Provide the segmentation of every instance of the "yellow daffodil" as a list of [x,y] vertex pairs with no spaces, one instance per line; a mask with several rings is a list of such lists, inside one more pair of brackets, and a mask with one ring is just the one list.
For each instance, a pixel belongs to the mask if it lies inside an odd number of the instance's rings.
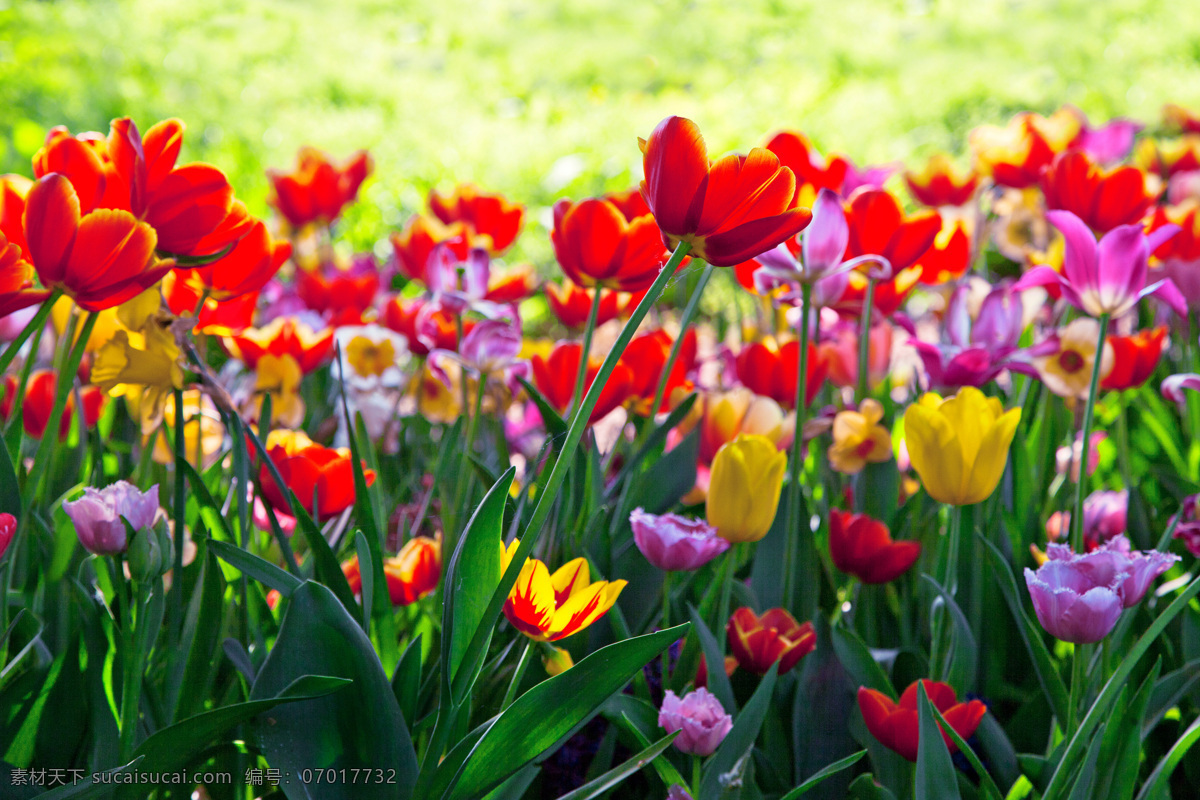
[[156,289],[150,289],[118,306],[115,318],[119,326],[108,341],[98,349],[90,378],[111,396],[139,396],[142,421],[160,419],[166,396],[173,390],[182,388],[184,375],[180,362],[181,351],[169,326],[160,316],[161,297]]
[[[505,615],[514,628],[536,641],[556,641],[567,637],[585,628],[603,616],[612,606],[628,582],[624,580],[591,582],[588,564],[584,558],[575,558],[551,574],[544,562],[530,558],[525,563],[503,607]],[[515,539],[502,554],[502,571],[506,569],[519,543]]]
[[887,429],[877,424],[883,418],[883,408],[877,401],[869,399],[863,401],[859,411],[847,410],[839,412],[835,417],[832,429],[833,443],[828,450],[828,458],[834,469],[847,474],[856,474],[864,468],[867,462],[879,463],[891,459],[891,436]]
[[778,450],[771,440],[761,435],[741,434],[718,450],[713,460],[706,509],[707,522],[718,530],[718,535],[733,543],[757,541],[764,537],[775,519],[787,460],[786,454]]
[[1001,477],[1021,411],[1018,407],[1005,412],[999,400],[987,397],[975,387],[963,387],[955,396],[944,400],[936,394],[928,393],[907,409],[904,419],[907,448],[913,466],[929,494],[938,501],[954,505],[966,505],[983,501],[993,492]]
[[[117,317],[117,308],[111,308],[95,313],[96,322],[85,346],[85,352],[95,353],[107,342],[111,340],[120,327]],[[58,336],[63,335],[75,306],[70,298],[63,296],[57,300],[51,310],[51,319]],[[77,330],[76,335],[76,341],[81,331]]]

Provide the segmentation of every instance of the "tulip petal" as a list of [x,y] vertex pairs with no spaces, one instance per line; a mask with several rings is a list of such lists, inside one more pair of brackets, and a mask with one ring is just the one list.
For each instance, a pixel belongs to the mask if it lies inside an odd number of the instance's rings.
[[40,279],[45,286],[52,286],[62,282],[66,271],[66,263],[75,241],[81,218],[80,202],[75,190],[67,178],[58,174],[51,174],[36,182],[27,195],[24,216],[24,225],[28,252]]
[[[1098,283],[1098,250],[1095,238],[1087,225],[1074,214],[1068,211],[1053,210],[1046,213],[1047,219],[1058,229],[1065,239],[1063,274],[1076,290],[1082,292]],[[1036,269],[1026,274],[1017,284],[1023,284]],[[1028,284],[1021,288],[1026,288],[1030,285],[1046,285],[1044,281],[1040,284]]]
[[642,192],[659,226],[665,233],[674,235],[686,231],[686,218],[694,197],[707,176],[709,164],[705,142],[697,125],[691,121],[675,115],[660,122],[643,146],[645,179],[642,183]]
[[505,616],[514,627],[526,635],[539,640],[545,640],[554,619],[556,610],[554,591],[549,572],[544,563],[536,559],[528,559],[524,565],[512,590],[504,605]]

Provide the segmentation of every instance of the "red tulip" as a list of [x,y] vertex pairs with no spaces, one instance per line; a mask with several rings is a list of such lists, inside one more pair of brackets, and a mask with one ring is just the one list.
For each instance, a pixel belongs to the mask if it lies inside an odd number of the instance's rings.
[[213,300],[222,301],[260,291],[290,257],[292,250],[290,242],[273,240],[263,222],[253,219],[250,231],[240,240],[228,254],[207,265],[196,268],[175,270],[176,281],[186,283],[198,296],[207,291]]
[[642,149],[645,178],[641,185],[643,196],[654,215],[666,245],[673,250],[682,240],[692,244],[692,254],[716,266],[734,266],[774,247],[801,231],[811,221],[811,211],[795,206],[796,179],[791,170],[781,165],[778,156],[764,148],[753,148],[747,156],[730,155],[710,163],[703,138],[693,121],[671,116],[660,123],[647,140],[639,140]]
[[849,200],[846,207],[849,236],[845,259],[853,258],[866,254],[880,255],[887,258],[895,274],[915,263],[933,244],[942,226],[941,215],[936,211],[928,210],[906,215],[897,199],[885,190],[867,189],[856,192]]
[[33,279],[35,274],[32,265],[24,258],[20,247],[10,242],[0,232],[0,318],[5,317],[13,312],[44,301],[49,296],[49,291],[35,288]]
[[[954,691],[948,684],[922,679],[908,686],[897,703],[885,694],[862,686],[858,691],[858,704],[869,732],[883,744],[911,762],[917,759],[919,739],[918,685],[922,684],[931,703],[942,715],[950,726],[965,740],[973,736],[988,708],[980,701],[958,702]],[[951,753],[957,752],[957,746],[938,722],[944,740]]]
[[[900,271],[889,280],[876,280],[872,306],[875,313],[883,317],[891,317],[901,306],[915,287],[923,273],[921,266],[914,266]],[[848,274],[848,284],[842,295],[832,306],[838,313],[861,317],[868,283],[867,277],[855,270]]]
[[545,296],[552,312],[563,325],[569,328],[581,328],[586,324],[596,291],[602,292],[597,318],[597,326],[618,317],[621,295],[615,291],[598,288],[586,289],[569,280],[560,285],[553,283],[546,283]]
[[[756,394],[770,397],[783,406],[790,409],[795,408],[799,342],[791,339],[780,346],[774,338],[765,339],[745,345],[735,360],[738,380]],[[810,405],[823,384],[828,374],[828,361],[819,351],[817,347],[811,340],[808,344],[805,406]]]
[[669,410],[671,393],[679,387],[689,392],[693,384],[686,377],[695,365],[697,343],[694,329],[688,329],[678,356],[665,386],[660,408],[655,410],[651,409],[660,379],[674,341],[666,331],[660,329],[632,338],[620,361],[630,368],[632,378],[631,397],[635,400],[634,411],[643,416]]
[[801,659],[815,648],[816,636],[811,622],[799,623],[783,608],[770,609],[760,617],[750,607],[741,607],[731,615],[726,627],[730,649],[741,667],[757,674],[765,674],[775,662],[779,662],[778,673],[782,674],[792,669]]
[[334,164],[325,153],[315,148],[307,146],[300,149],[295,170],[287,173],[272,169],[266,171],[275,192],[269,201],[292,226],[298,228],[313,222],[328,224],[338,217],[345,206],[354,201],[361,186],[373,169],[372,159],[365,150],[359,150],[342,164]]
[[[544,358],[539,354],[533,355],[531,362],[535,386],[558,411],[565,412],[571,404],[578,372],[582,347],[580,343],[563,341],[556,343],[549,356]],[[596,422],[623,403],[630,396],[634,381],[633,371],[626,364],[618,362],[608,379],[589,418],[589,422]],[[597,359],[589,358],[583,389],[585,395],[598,374],[600,363]]]
[[1167,328],[1161,326],[1151,330],[1143,330],[1129,336],[1109,336],[1108,343],[1113,349],[1113,366],[1109,373],[1101,379],[1100,385],[1103,389],[1122,390],[1139,387],[1150,378],[1158,364],[1166,340]]
[[[442,538],[440,532],[436,539],[423,536],[415,536],[404,545],[396,556],[384,559],[384,573],[387,583],[389,595],[393,606],[403,606],[411,604],[432,592],[440,582],[442,563]],[[360,594],[362,580],[357,555],[341,566],[352,592],[356,595]]]
[[[22,422],[26,434],[35,439],[41,439],[45,432],[54,403],[57,386],[57,373],[51,370],[39,370],[32,373],[27,382],[21,404]],[[79,393],[83,406],[83,425],[87,428],[95,427],[106,403],[106,394],[96,385],[84,385]],[[0,417],[6,420],[11,416],[19,381],[16,375],[9,374],[4,377],[4,397],[0,404]],[[75,411],[75,396],[73,392],[68,397],[60,423],[58,437],[60,442],[67,438]]]
[[921,271],[918,281],[925,285],[935,286],[962,276],[970,266],[971,252],[971,243],[965,223],[960,220],[946,220],[933,243],[918,260],[916,264]]
[[1071,211],[1095,231],[1105,233],[1120,225],[1136,223],[1143,218],[1154,200],[1146,188],[1145,174],[1136,167],[1124,166],[1106,170],[1094,163],[1086,153],[1081,151],[1070,151],[1057,155],[1041,177],[1041,185],[1048,209],[1062,209]]
[[435,191],[429,195],[429,208],[444,224],[463,223],[468,226],[475,239],[472,246],[482,246],[495,256],[510,248],[520,232],[524,217],[524,206],[509,201],[501,195],[482,192],[478,187],[471,184],[459,184],[451,194],[443,195]]
[[1020,189],[1036,185],[1044,168],[1051,162],[1056,154],[1069,148],[1081,137],[1084,121],[1078,111],[1067,106],[1048,117],[1029,112],[1023,112],[1013,117],[1005,127],[986,125],[974,129],[969,136],[976,167],[981,174],[990,176],[995,184]]
[[331,262],[325,262],[312,269],[300,268],[296,270],[296,292],[308,308],[320,312],[328,311],[336,314],[348,311],[362,312],[372,306],[381,283],[379,271],[373,256],[366,254],[355,257],[349,268],[345,269]]
[[305,324],[291,317],[280,317],[261,328],[249,329],[243,332],[224,337],[223,343],[232,356],[241,360],[253,370],[262,356],[268,354],[280,357],[286,355],[294,358],[303,375],[313,371],[331,356],[333,349],[333,328],[327,328],[321,331],[314,331]]
[[0,176],[0,232],[10,244],[17,246],[22,251],[22,258],[28,261],[28,252],[24,232],[25,199],[34,182],[23,176],[10,174]]
[[765,147],[775,154],[783,166],[791,170],[797,179],[793,203],[800,202],[802,190],[809,187],[813,198],[821,188],[841,193],[850,164],[845,158],[835,155],[827,159],[823,158],[805,135],[797,131],[784,131],[774,134]]
[[[310,442],[307,436],[289,431],[274,431],[268,441],[268,454],[278,469],[287,489],[295,493],[300,505],[320,520],[327,519],[340,513],[355,503],[355,483],[353,466],[349,449],[331,449]],[[286,494],[276,483],[269,467],[263,463],[259,470],[263,496],[277,510],[290,514],[291,510]],[[368,487],[374,482],[375,473],[364,466],[364,473]],[[315,495],[317,508],[312,507]]]
[[955,207],[962,206],[971,201],[979,182],[979,175],[973,169],[959,170],[950,157],[942,153],[937,153],[928,160],[921,171],[906,170],[904,174],[905,181],[913,197],[919,202],[930,207],[951,206]]
[[[211,297],[206,300],[199,313],[195,331],[216,335],[229,335],[252,327],[259,294],[255,291],[226,300],[219,301]],[[164,298],[171,312],[179,316],[193,316],[203,296],[195,288],[188,285],[180,275],[183,271],[172,271],[165,276],[161,285]]]
[[550,235],[556,257],[565,274],[576,283],[584,287],[599,286],[629,292],[646,290],[652,284],[668,257],[654,218],[648,215],[629,221],[617,206],[605,200],[592,198],[574,204],[565,198],[554,205],[554,227]]
[[[458,351],[458,332],[456,320],[453,314],[441,307],[435,309],[426,318],[427,322],[436,329],[436,334],[432,338],[432,347],[418,336],[416,325],[418,317],[429,300],[422,297],[407,299],[394,295],[384,307],[383,322],[386,327],[405,336],[408,341],[409,350],[419,356],[427,355],[433,348],[452,351]],[[463,320],[463,332],[464,336],[474,328],[476,321],[472,319]]]
[[830,551],[833,562],[838,569],[859,578],[863,583],[878,584],[890,582],[911,568],[920,555],[922,545],[915,541],[893,541],[890,532],[885,524],[866,515],[852,514],[835,509],[830,509]]
[[437,244],[446,243],[458,261],[465,261],[471,248],[476,244],[467,225],[459,221],[445,226],[435,217],[419,214],[411,217],[400,232],[393,234],[390,238],[400,269],[409,278],[425,282],[429,258]]

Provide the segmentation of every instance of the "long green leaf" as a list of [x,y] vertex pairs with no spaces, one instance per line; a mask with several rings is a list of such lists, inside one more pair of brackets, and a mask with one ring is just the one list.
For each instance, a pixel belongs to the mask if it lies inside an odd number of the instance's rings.
[[831,636],[835,652],[839,661],[858,686],[864,686],[884,693],[896,701],[898,697],[887,675],[857,633],[841,624],[831,627]]
[[1096,766],[1100,755],[1106,726],[1101,724],[1098,728],[1088,749],[1086,758],[1068,800],[1095,800],[1097,796],[1093,788],[1096,784],[1097,772]]
[[308,544],[314,568],[314,577],[330,589],[352,616],[358,616],[359,607],[340,564],[320,528],[292,490],[286,489],[297,527],[304,535]]
[[943,664],[930,664],[939,674],[939,679],[947,682],[961,694],[974,688],[978,652],[975,637],[965,616],[951,595],[933,578],[925,573],[920,578],[930,584],[938,593],[952,619],[953,625],[952,649],[947,653]]
[[1165,800],[1168,796],[1168,783],[1175,769],[1194,744],[1200,740],[1200,717],[1197,717],[1158,763],[1138,794],[1136,800]]
[[214,539],[208,539],[207,546],[214,555],[249,576],[269,587],[277,590],[285,597],[289,596],[303,583],[300,579],[258,556],[232,544]]
[[600,649],[565,672],[540,683],[524,693],[498,718],[476,743],[466,748],[461,744],[445,758],[447,763],[463,765],[453,774],[439,769],[427,797],[447,797],[456,800],[478,797],[516,771],[535,759],[589,719],[610,696],[621,689],[649,661],[686,633],[688,625],[681,626],[621,641]]
[[[88,800],[88,798],[98,798],[110,795],[113,791],[113,783],[109,782],[95,783],[90,775],[80,782],[66,785],[37,795],[37,800]],[[100,774],[112,776],[125,773],[141,768],[142,757],[138,756],[129,763],[122,766],[104,771]]]
[[557,800],[591,800],[619,784],[629,776],[651,764],[656,758],[666,750],[678,735],[678,731],[662,738],[649,747],[634,755],[627,761],[572,791],[560,796]]
[[807,792],[826,779],[854,765],[866,755],[867,750],[862,750],[856,753],[839,760],[822,769],[807,779],[797,787],[786,794],[780,800],[797,800]]
[[737,708],[729,678],[725,671],[724,659],[720,645],[712,633],[704,623],[697,609],[689,604],[690,617],[693,624],[693,632],[699,639],[704,656],[707,675],[707,689],[715,696],[727,713],[736,716]]
[[940,800],[957,800],[960,796],[955,769],[948,750],[935,720],[934,708],[925,691],[924,684],[918,684],[918,754],[915,771],[915,797],[920,798],[936,798]]
[[978,756],[963,738],[946,720],[938,709],[930,702],[929,707],[939,724],[942,731],[952,739],[958,749],[969,762],[979,777],[982,786],[986,795],[994,800],[1002,800],[1003,795]]

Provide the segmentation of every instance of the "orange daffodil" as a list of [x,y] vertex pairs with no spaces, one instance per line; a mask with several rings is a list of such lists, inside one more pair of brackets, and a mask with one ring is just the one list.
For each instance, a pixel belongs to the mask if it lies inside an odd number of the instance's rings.
[[[607,613],[627,584],[625,580],[591,582],[589,566],[584,558],[573,559],[551,574],[545,564],[538,559],[528,558],[525,563],[503,607],[504,615],[514,627],[529,638],[543,642],[558,641],[584,629]],[[502,553],[501,573],[506,570],[520,542],[515,539]]]

